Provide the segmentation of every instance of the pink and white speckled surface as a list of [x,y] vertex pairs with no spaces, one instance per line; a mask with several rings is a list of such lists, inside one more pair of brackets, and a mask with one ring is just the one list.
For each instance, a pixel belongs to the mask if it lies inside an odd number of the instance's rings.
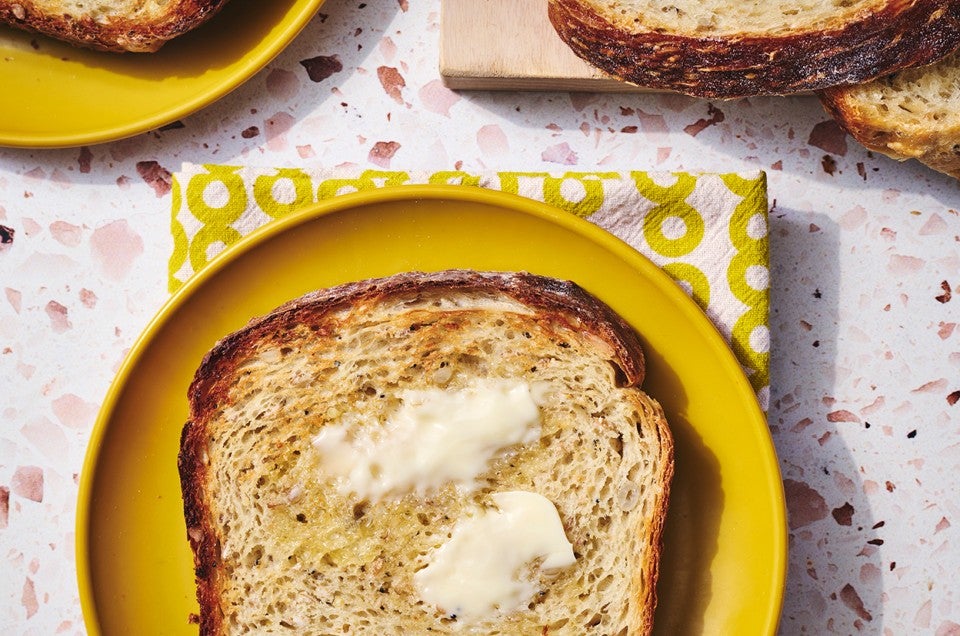
[[73,565],[74,519],[78,474],[97,409],[125,352],[166,297],[166,264],[169,251],[169,176],[183,161],[277,165],[348,165],[410,169],[554,169],[559,167],[712,171],[766,169],[771,193],[772,387],[769,423],[779,454],[790,515],[790,562],[781,633],[960,634],[960,487],[960,213],[960,183],[914,164],[901,164],[868,153],[836,130],[813,97],[767,98],[715,104],[677,96],[544,93],[451,93],[437,80],[438,3],[433,0],[367,3],[356,0],[331,0],[287,51],[240,89],[206,110],[159,131],[96,147],[46,151],[0,149],[0,226],[0,303],[0,632],[31,634],[83,633]]

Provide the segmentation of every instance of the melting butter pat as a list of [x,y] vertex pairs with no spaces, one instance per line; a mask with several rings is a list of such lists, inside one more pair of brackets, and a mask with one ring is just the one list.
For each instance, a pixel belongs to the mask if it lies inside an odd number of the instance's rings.
[[528,385],[524,382],[500,379],[483,379],[459,389],[403,390],[399,395],[401,406],[381,425],[355,421],[355,416],[347,415],[342,422],[325,426],[313,440],[313,445],[320,455],[322,470],[337,478],[336,488],[344,495],[353,494],[373,500],[413,491],[423,494],[450,481],[468,491],[476,488],[475,478],[486,469],[490,460],[503,449],[516,444],[536,441],[540,434],[539,410]]
[[530,602],[538,590],[535,584],[523,576],[530,564],[537,562],[541,570],[549,571],[569,566],[576,562],[572,547],[565,535],[559,515],[553,503],[537,493],[521,491],[493,493],[494,509],[480,511],[457,522],[448,541],[429,554],[427,566],[415,572],[414,580],[421,597],[424,601],[467,623],[475,621],[493,613],[507,613],[520,609]]

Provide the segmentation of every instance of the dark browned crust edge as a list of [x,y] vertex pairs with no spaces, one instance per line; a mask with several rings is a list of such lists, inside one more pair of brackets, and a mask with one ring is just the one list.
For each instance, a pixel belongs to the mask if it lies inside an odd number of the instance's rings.
[[[182,430],[178,464],[188,538],[194,555],[198,602],[200,606],[200,635],[219,634],[222,626],[217,583],[219,559],[218,539],[204,498],[206,438],[205,423],[226,398],[233,372],[254,350],[260,339],[297,324],[322,325],[323,315],[349,304],[367,302],[407,293],[454,289],[461,291],[492,291],[501,292],[532,308],[550,313],[552,317],[566,319],[572,328],[593,333],[612,348],[626,386],[639,387],[644,377],[645,365],[642,346],[637,334],[617,313],[575,283],[528,273],[479,272],[470,270],[447,270],[433,273],[413,272],[349,283],[309,293],[282,306],[222,339],[205,355],[188,390],[190,418]],[[663,418],[657,430],[663,439],[671,439]],[[663,524],[661,520],[655,532],[658,547]],[[664,516],[667,504],[665,494],[658,516]],[[672,441],[669,454],[672,458]]]
[[858,21],[827,31],[813,31],[781,36],[744,35],[706,38],[650,31],[626,34],[578,0],[549,0],[548,16],[558,34],[578,56],[617,78],[648,88],[676,91],[696,97],[726,99],[760,95],[775,95],[818,90],[837,85],[861,83],[905,68],[933,63],[960,47],[960,3],[949,0],[890,0],[884,9]]
[[0,0],[0,22],[25,30],[37,32],[81,47],[110,52],[154,52],[163,46],[166,42],[199,26],[214,16],[226,4],[227,0],[186,0],[172,1],[162,17],[152,22],[115,18],[104,24],[89,18],[76,18],[66,14],[49,14],[30,0]]

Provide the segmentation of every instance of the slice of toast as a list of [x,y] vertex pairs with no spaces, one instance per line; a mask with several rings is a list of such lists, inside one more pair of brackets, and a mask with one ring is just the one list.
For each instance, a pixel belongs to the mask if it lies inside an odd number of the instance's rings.
[[960,179],[960,53],[955,53],[934,64],[906,70],[861,85],[837,87],[823,91],[819,96],[825,108],[849,134],[866,147],[899,160],[916,159],[938,171]]
[[699,97],[725,98],[802,92],[867,81],[901,69],[935,62],[960,46],[960,3],[944,0],[867,0],[733,3],[728,0],[549,0],[549,17],[560,37],[582,58],[617,78],[645,87],[675,91]]
[[[183,430],[179,460],[187,532],[195,557],[201,633],[391,634],[458,633],[546,634],[647,634],[652,626],[661,538],[673,468],[673,442],[660,406],[639,388],[645,370],[639,338],[619,316],[573,283],[522,273],[485,273],[455,270],[436,273],[408,273],[316,291],[281,307],[220,341],[205,357],[189,390],[190,418]],[[488,517],[518,492],[555,508],[562,542],[569,542],[573,560],[550,570],[544,553],[507,574],[528,590],[518,605],[493,604],[468,616],[428,595],[422,582],[442,569],[432,565],[478,518],[494,531],[480,536],[481,562],[501,563],[520,541]],[[461,476],[414,487],[367,488],[369,479],[425,465],[419,458],[437,428],[456,435],[490,430],[480,400],[456,406],[463,391],[505,384],[529,387],[535,414],[519,437],[504,438],[492,454]],[[395,439],[392,423],[423,394],[439,409],[439,420],[401,449],[399,465],[378,454],[358,452]],[[455,473],[476,462],[449,445],[450,453],[434,457]],[[465,559],[457,576],[474,583],[474,570]],[[538,540],[548,525],[536,523],[524,540]]]
[[199,26],[211,18],[225,5],[227,0],[88,0],[0,0],[0,22],[19,28],[38,32],[82,47],[115,52],[154,52],[163,46],[166,42]]

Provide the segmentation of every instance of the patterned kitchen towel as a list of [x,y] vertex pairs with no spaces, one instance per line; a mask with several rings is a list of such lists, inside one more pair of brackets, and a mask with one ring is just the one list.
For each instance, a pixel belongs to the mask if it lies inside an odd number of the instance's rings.
[[172,293],[221,250],[262,225],[311,203],[345,193],[401,184],[455,184],[500,190],[545,202],[593,222],[630,244],[674,278],[700,305],[731,344],[765,409],[769,395],[768,258],[766,177],[763,172],[740,174],[699,174],[652,172],[494,172],[475,174],[460,171],[424,172],[274,168],[185,164],[174,177],[171,228],[175,245],[169,263],[169,288]]

